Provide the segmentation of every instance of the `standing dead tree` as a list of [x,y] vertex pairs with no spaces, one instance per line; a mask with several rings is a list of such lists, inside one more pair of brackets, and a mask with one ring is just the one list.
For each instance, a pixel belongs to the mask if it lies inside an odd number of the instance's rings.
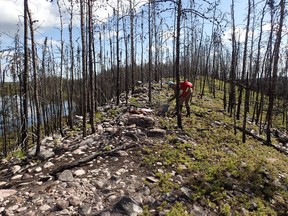
[[90,99],[89,115],[89,119],[91,127],[92,133],[95,133],[96,131],[94,123],[95,101],[94,86],[95,77],[94,75],[93,60],[94,62],[93,53],[93,47],[94,39],[93,28],[93,24],[92,9],[93,5],[91,0],[88,0],[87,4],[88,4],[88,50],[88,54],[89,78],[89,93]]
[[80,18],[81,35],[82,55],[81,54],[82,62],[82,95],[83,95],[82,99],[82,103],[83,123],[83,132],[82,130],[83,137],[86,137],[87,136],[86,125],[87,113],[86,115],[87,109],[87,60],[86,43],[85,16],[84,16],[85,11],[84,10],[85,2],[81,1],[80,2]]
[[35,155],[37,156],[40,152],[40,148],[41,144],[40,140],[41,136],[41,115],[40,111],[39,92],[38,73],[38,67],[36,58],[37,52],[34,37],[34,30],[33,25],[34,21],[32,18],[30,11],[28,9],[28,14],[30,26],[31,43],[32,55],[32,67],[33,71],[34,91],[34,100],[36,116],[36,150]]
[[28,151],[28,137],[29,139],[28,132],[28,82],[29,70],[28,65],[29,61],[28,40],[28,10],[29,12],[28,0],[24,0],[24,68],[21,85],[20,90],[21,88],[21,95],[23,96],[22,105],[23,112],[21,114],[21,146],[23,150],[24,150],[26,154]]
[[233,114],[234,120],[234,132],[236,135],[236,127],[235,110],[236,102],[235,87],[236,75],[237,55],[237,46],[235,29],[235,25],[234,8],[234,0],[232,0],[231,10],[232,30],[232,53],[230,69],[230,85],[229,92],[228,111],[231,117]]
[[[271,143],[271,131],[273,115],[273,111],[274,101],[276,93],[276,89],[278,73],[278,67],[280,52],[280,46],[281,44],[283,27],[285,14],[285,4],[286,4],[285,0],[281,0],[279,6],[279,18],[277,30],[276,35],[276,39],[274,44],[273,55],[273,63],[272,78],[270,82],[269,89],[270,94],[269,95],[269,101],[267,113],[267,129],[266,134],[268,144],[269,143]],[[271,9],[272,10],[274,6],[272,0],[270,5]]]

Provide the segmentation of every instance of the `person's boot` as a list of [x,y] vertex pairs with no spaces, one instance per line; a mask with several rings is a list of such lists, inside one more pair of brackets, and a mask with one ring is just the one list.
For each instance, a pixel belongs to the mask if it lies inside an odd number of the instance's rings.
[[190,117],[190,107],[188,105],[186,108],[187,112],[186,117]]

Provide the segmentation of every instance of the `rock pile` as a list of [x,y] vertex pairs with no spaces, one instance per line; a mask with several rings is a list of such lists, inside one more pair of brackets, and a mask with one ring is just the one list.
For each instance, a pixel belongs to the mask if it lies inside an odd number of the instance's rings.
[[[173,138],[169,141],[171,145],[178,143],[187,143],[192,146],[197,144],[183,132],[176,129],[172,131],[160,125],[160,117],[156,115],[159,111],[154,107],[150,107],[145,86],[132,97],[137,98],[138,108],[124,105],[117,107],[110,105],[99,107],[102,116],[107,117],[96,125],[96,133],[83,138],[82,131],[67,131],[67,136],[63,137],[57,134],[46,137],[41,141],[41,151],[38,158],[34,158],[35,148],[31,149],[28,157],[22,160],[14,158],[8,160],[2,159],[0,163],[0,215],[10,216],[15,215],[30,216],[47,215],[51,216],[60,215],[134,216],[141,215],[145,210],[145,206],[149,206],[149,215],[166,215],[169,206],[160,205],[164,202],[170,204],[179,201],[185,201],[185,205],[189,207],[189,214],[197,216],[204,215],[217,215],[217,211],[196,202],[192,203],[190,198],[193,192],[187,185],[187,177],[184,173],[176,173],[176,167],[163,168],[161,161],[151,165],[160,173],[169,173],[169,182],[178,184],[179,188],[170,193],[160,192],[152,187],[161,181],[152,170],[147,169],[139,153],[145,148],[166,143],[167,137],[173,133]],[[248,209],[243,209],[243,216],[258,208],[257,203],[252,202]],[[225,172],[226,177],[232,185],[233,181],[230,172]],[[278,180],[272,183],[279,187],[287,187]],[[281,203],[285,203],[284,197],[278,195],[276,200]],[[182,171],[188,168],[183,164],[179,164]],[[231,197],[240,192],[231,190]],[[221,126],[221,122],[214,122],[215,127]],[[122,97],[123,105],[125,96]],[[210,187],[209,182],[206,187]]]
[[[158,181],[151,171],[143,169],[141,159],[135,153],[140,148],[164,141],[167,131],[157,127],[157,118],[148,106],[148,99],[145,95],[145,88],[136,96],[143,105],[143,109],[132,110],[122,105],[120,113],[116,118],[107,119],[97,124],[97,133],[88,136],[83,139],[80,131],[72,136],[62,137],[56,134],[42,140],[40,160],[29,159],[21,160],[15,158],[10,160],[2,159],[0,170],[0,214],[5,215],[98,215],[104,216],[113,215],[140,215],[143,211],[143,205],[157,203],[157,200],[162,199],[160,194],[153,194],[145,181],[153,183]],[[108,110],[115,109],[112,105],[99,108],[105,116]],[[29,156],[34,155],[36,149],[31,149]],[[181,179],[181,175],[176,178]]]

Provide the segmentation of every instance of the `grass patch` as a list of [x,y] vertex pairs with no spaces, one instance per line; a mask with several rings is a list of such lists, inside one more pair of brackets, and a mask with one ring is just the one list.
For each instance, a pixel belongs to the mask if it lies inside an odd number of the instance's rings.
[[[216,211],[218,215],[287,215],[288,211],[287,202],[288,204],[288,166],[287,168],[288,159],[285,155],[272,148],[267,146],[251,137],[247,136],[246,143],[242,143],[242,133],[239,131],[234,135],[233,119],[229,114],[222,109],[223,105],[221,96],[217,94],[215,99],[208,93],[201,99],[194,94],[191,106],[192,115],[189,118],[183,117],[183,131],[189,139],[186,143],[177,142],[177,135],[167,136],[165,141],[145,149],[142,153],[144,164],[150,168],[160,180],[154,187],[162,193],[172,192],[177,190],[182,186],[176,183],[172,184],[170,178],[174,178],[170,174],[174,172],[183,177],[186,187],[191,190],[190,201],[199,203],[212,211]],[[172,206],[168,215],[189,215],[187,211],[188,207],[187,203],[183,203]],[[171,130],[176,123],[176,118],[161,118],[158,122],[159,125]],[[258,126],[252,123],[248,122],[246,127],[250,130],[258,131]],[[158,172],[159,167],[154,164],[160,164],[165,174]],[[237,126],[242,126],[241,119],[236,121]]]

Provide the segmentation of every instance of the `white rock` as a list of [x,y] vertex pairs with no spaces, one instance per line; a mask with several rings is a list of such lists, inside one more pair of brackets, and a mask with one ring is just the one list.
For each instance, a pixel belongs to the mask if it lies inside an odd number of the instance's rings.
[[21,168],[21,166],[17,165],[16,165],[12,167],[12,170],[13,174],[17,173]]
[[64,170],[59,176],[58,178],[60,181],[69,182],[74,180],[72,173],[68,170]]
[[27,210],[27,207],[20,207],[22,208],[19,208],[18,207],[17,212],[21,213],[19,212],[23,212]]
[[22,178],[23,175],[22,175],[18,174],[20,175],[16,175],[11,178],[13,180],[14,180]]
[[42,205],[39,209],[41,211],[46,211],[50,209],[50,206],[46,204]]
[[95,181],[96,187],[100,189],[103,188],[106,183],[106,181],[102,179]]
[[6,159],[1,159],[1,163],[7,163],[9,161]]
[[16,193],[18,191],[11,189],[0,189],[0,198],[4,198],[12,195]]
[[117,152],[118,155],[122,157],[124,156],[128,156],[128,153],[125,151],[121,150]]
[[41,167],[37,167],[35,170],[35,172],[41,172],[42,170],[42,168]]
[[112,195],[108,197],[108,200],[111,202],[115,200],[116,200],[117,196],[116,195]]
[[152,176],[148,176],[147,179],[149,181],[155,183],[159,181],[160,180]]
[[43,167],[46,169],[51,167],[55,165],[51,162],[46,162],[48,163],[45,163]]
[[8,183],[6,182],[0,182],[0,186],[2,186]]
[[127,172],[127,170],[123,168],[120,168],[117,172],[116,170],[116,175],[118,175],[118,176],[126,172]]
[[77,149],[71,153],[79,155],[86,153],[84,152],[80,149]]
[[81,169],[77,170],[73,173],[77,176],[81,176],[85,174],[86,173],[85,170]]
[[20,207],[16,204],[16,205],[11,206],[7,209],[10,211],[14,211]]

